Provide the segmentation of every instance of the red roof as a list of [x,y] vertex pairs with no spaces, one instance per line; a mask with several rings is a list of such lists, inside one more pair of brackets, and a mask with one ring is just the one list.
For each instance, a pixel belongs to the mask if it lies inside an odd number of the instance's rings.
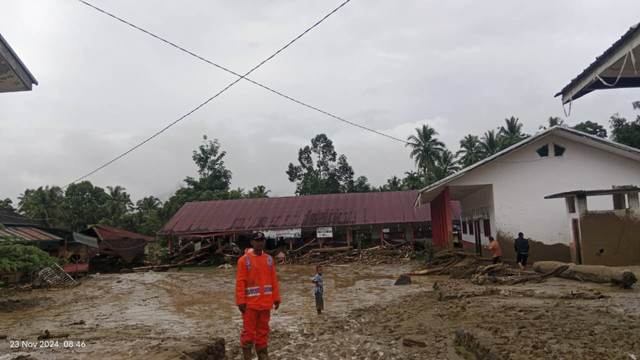
[[91,228],[101,240],[117,240],[129,238],[134,239],[142,239],[148,241],[155,241],[155,238],[144,235],[131,232],[117,228],[112,227],[103,225],[96,225]]
[[[418,194],[417,190],[408,191],[311,195],[301,196],[192,202],[185,204],[158,233],[158,235],[167,235],[213,233],[231,231],[243,231],[300,228],[310,228],[320,226],[353,226],[360,225],[427,222],[431,220],[430,207],[425,205],[418,207],[413,206]],[[452,211],[455,220],[459,218],[460,211],[458,202],[452,202]]]

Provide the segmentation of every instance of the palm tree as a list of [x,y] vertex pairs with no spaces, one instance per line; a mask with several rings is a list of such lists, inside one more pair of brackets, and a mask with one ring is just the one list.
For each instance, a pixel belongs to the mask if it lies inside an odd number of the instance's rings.
[[482,150],[483,158],[488,157],[500,151],[500,137],[496,135],[495,130],[488,130],[483,136],[480,143]]
[[252,190],[250,190],[247,196],[249,198],[265,198],[269,197],[268,193],[272,191],[265,189],[267,188],[263,185],[257,185],[259,186],[255,186]]
[[136,206],[137,210],[141,212],[147,213],[156,210],[158,210],[162,203],[157,197],[153,196],[147,196],[149,197],[145,197],[142,199],[137,201]]
[[443,179],[450,175],[451,175],[460,170],[460,168],[457,164],[454,157],[453,153],[448,150],[444,150],[438,158],[432,171],[429,175],[429,182],[433,183]]
[[501,137],[500,148],[503,149],[521,141],[524,138],[528,136],[522,134],[521,130],[523,125],[520,123],[518,118],[512,116],[505,120],[505,126],[501,126],[499,130],[499,134]]
[[435,163],[435,161],[439,155],[444,149],[445,145],[435,137],[438,133],[428,125],[423,125],[422,128],[416,128],[416,135],[411,135],[407,138],[408,142],[404,145],[411,148],[410,156],[415,162],[417,167],[421,169],[424,175],[426,175],[428,171]]
[[47,186],[34,189],[27,189],[19,198],[18,208],[21,213],[31,219],[41,222],[45,226],[51,228],[62,227],[66,217],[62,207],[64,201],[64,197],[62,189],[56,185],[51,187]]
[[108,191],[107,196],[103,206],[104,206],[108,215],[109,219],[111,219],[114,224],[118,224],[117,223],[121,216],[129,211],[133,208],[133,204],[130,198],[130,195],[126,193],[126,189],[118,185],[114,187],[110,186],[105,187],[109,190]]
[[474,135],[469,134],[463,138],[460,142],[460,150],[456,153],[456,157],[462,155],[459,160],[459,162],[463,167],[467,167],[483,159],[483,151],[482,146],[478,137]]
[[546,130],[554,126],[565,126],[564,120],[562,118],[558,117],[549,117],[548,120],[548,126],[542,125],[540,125],[538,129],[541,130]]
[[381,191],[398,191],[402,190],[402,180],[396,176],[395,175],[388,179],[387,178],[387,183],[380,188]]
[[416,171],[405,171],[405,177],[402,181],[402,185],[404,189],[411,190],[417,190],[422,188],[426,185],[421,174]]

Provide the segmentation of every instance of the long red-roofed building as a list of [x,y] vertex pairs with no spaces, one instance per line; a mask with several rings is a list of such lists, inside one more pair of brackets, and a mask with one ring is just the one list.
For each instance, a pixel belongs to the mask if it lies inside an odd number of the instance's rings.
[[[417,189],[409,191],[335,194],[209,201],[186,203],[157,234],[177,238],[203,237],[264,231],[295,229],[299,229],[302,238],[312,238],[316,236],[317,229],[330,227],[333,231],[332,239],[349,243],[355,232],[365,234],[368,239],[412,240],[416,238],[430,238],[431,211],[428,205],[413,207],[418,194]],[[452,205],[452,216],[454,220],[460,219],[459,204],[455,201]]]

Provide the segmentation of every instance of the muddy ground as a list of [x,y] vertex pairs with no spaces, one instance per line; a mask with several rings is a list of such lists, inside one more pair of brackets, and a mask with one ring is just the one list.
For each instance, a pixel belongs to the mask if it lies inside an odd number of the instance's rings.
[[[465,280],[451,280],[446,277],[413,276],[411,285],[393,286],[397,274],[412,270],[412,264],[404,262],[394,265],[365,266],[359,265],[325,266],[325,313],[317,316],[312,292],[314,268],[309,266],[283,265],[278,268],[283,303],[278,311],[272,311],[270,349],[273,359],[474,359],[470,351],[491,352],[486,358],[511,359],[640,359],[640,289],[637,284],[629,290],[603,285],[554,278],[540,284],[522,284],[514,286],[476,286]],[[234,303],[235,268],[214,270],[93,275],[81,280],[81,285],[72,289],[7,292],[0,299],[0,360],[6,360],[28,355],[33,359],[186,359],[185,353],[211,343],[212,338],[225,337],[228,359],[240,359],[239,336],[241,317]],[[52,335],[68,333],[68,337],[58,339],[58,347],[32,348],[20,341],[38,342],[36,338],[48,329]],[[454,345],[457,330],[466,330],[471,348]]]

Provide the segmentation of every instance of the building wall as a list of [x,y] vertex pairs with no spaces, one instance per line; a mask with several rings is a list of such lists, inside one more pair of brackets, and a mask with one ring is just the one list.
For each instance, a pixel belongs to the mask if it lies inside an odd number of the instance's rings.
[[[607,189],[615,185],[640,185],[640,162],[554,135],[549,135],[477,169],[450,183],[449,186],[492,184],[493,207],[495,219],[492,223],[498,240],[502,245],[505,258],[515,257],[511,240],[517,237],[518,232],[523,232],[526,238],[531,238],[531,260],[552,259],[566,261],[570,260],[569,245],[571,238],[570,228],[566,223],[566,207],[563,199],[544,200],[545,195],[580,189]],[[468,207],[483,206],[487,201],[481,196],[475,199],[473,195],[461,201],[462,212],[466,212]],[[540,157],[535,150],[549,143],[549,157]],[[566,148],[562,156],[554,156],[553,143]]]
[[640,264],[640,219],[634,211],[628,209],[603,212],[587,212],[581,216],[580,223],[582,238],[581,243],[582,249],[581,253],[583,264],[615,266],[636,265]]

